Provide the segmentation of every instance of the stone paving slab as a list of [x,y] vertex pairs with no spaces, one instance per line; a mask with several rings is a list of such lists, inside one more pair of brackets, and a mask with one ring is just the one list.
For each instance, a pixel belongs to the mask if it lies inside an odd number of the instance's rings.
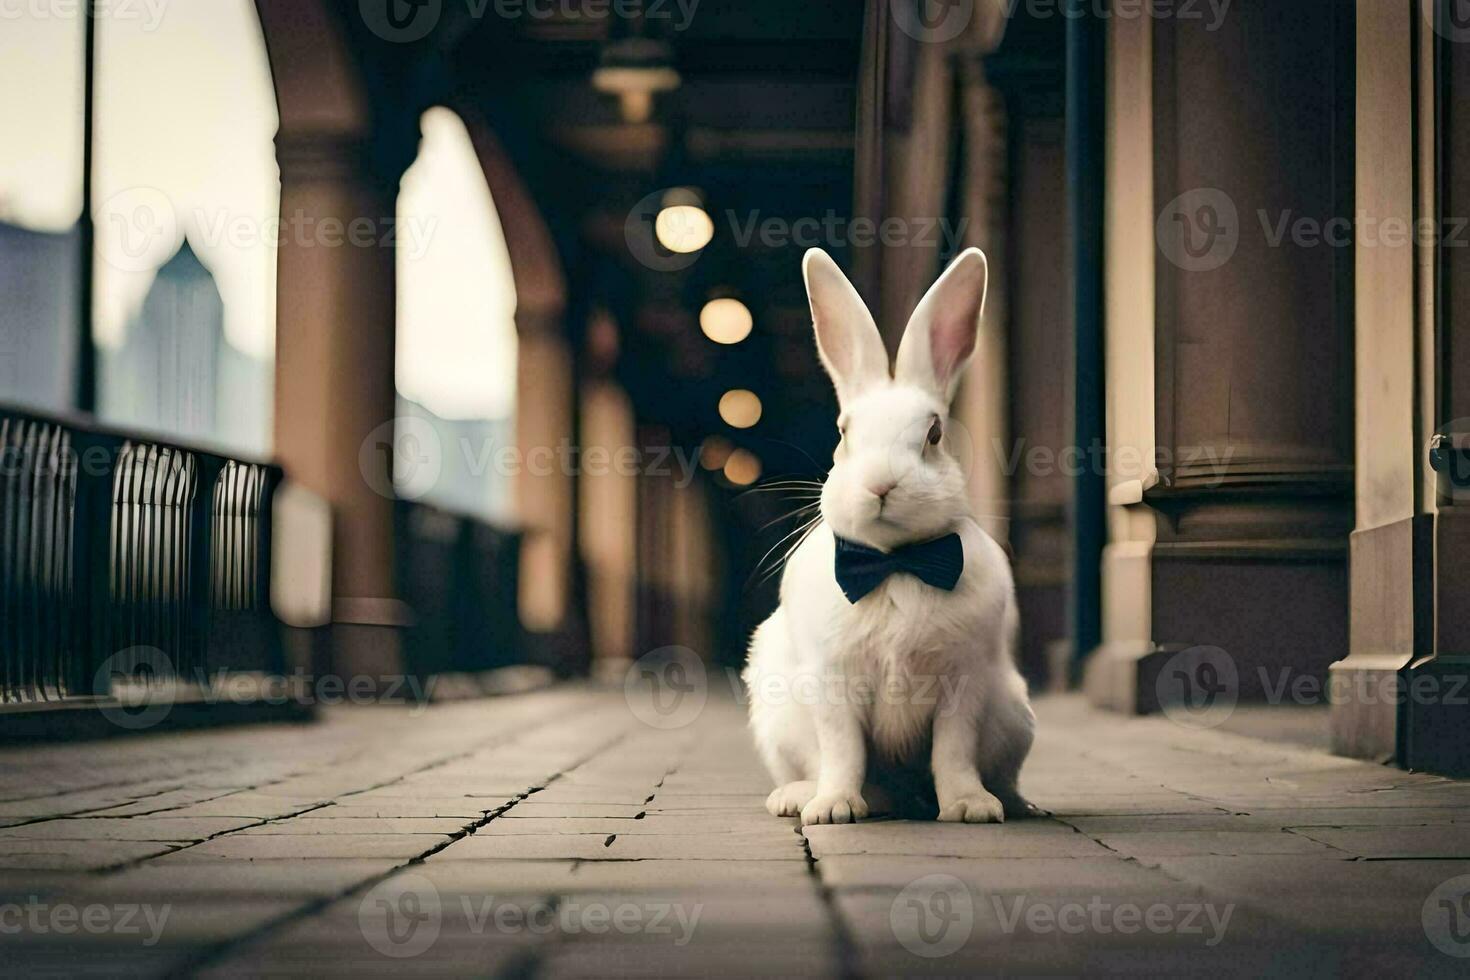
[[442,836],[456,834],[475,824],[482,817],[456,818],[381,818],[334,815],[330,812],[334,807],[311,811],[311,815],[247,828],[240,831],[240,836],[327,835],[371,835],[430,834]]
[[[1074,697],[1039,702],[1040,732],[1022,789],[1053,817],[980,827],[879,820],[806,829],[764,813],[767,781],[750,746],[742,707],[714,698],[685,729],[650,729],[614,691],[571,686],[524,696],[436,705],[425,711],[329,710],[310,730],[179,733],[96,745],[1,750],[0,902],[171,908],[168,931],[149,949],[121,932],[85,937],[40,930],[6,938],[5,972],[65,975],[634,977],[691,976],[952,976],[1120,972],[1190,976],[1462,975],[1465,962],[1432,943],[1424,911],[1470,866],[1470,785],[1333,758],[1307,749],[1094,712]],[[1194,908],[1231,915],[1213,946],[1183,922]]]
[[327,819],[359,818],[388,819],[481,818],[486,813],[502,808],[505,804],[472,797],[389,799],[358,802],[358,798],[348,796],[340,801],[302,815]]
[[418,834],[323,834],[250,836],[237,834],[178,851],[168,856],[169,861],[187,863],[274,859],[415,858],[449,840],[449,836]]
[[925,877],[942,875],[960,879],[974,894],[1015,893],[1057,894],[1070,889],[1085,888],[1092,894],[1170,890],[1177,883],[1156,869],[1113,855],[1099,857],[1041,858],[968,858],[865,855],[835,855],[822,858],[819,863],[824,883],[833,889],[879,891],[890,895]]
[[930,856],[976,858],[1015,857],[1083,857],[1108,855],[1109,849],[1094,839],[1051,821],[1034,820],[992,825],[934,824],[899,821],[876,821],[855,827],[826,825],[808,827],[803,831],[817,859],[829,856],[858,854]]
[[648,812],[643,805],[598,804],[594,803],[546,803],[534,798],[520,802],[502,816],[514,820],[556,818],[604,818],[635,819]]
[[204,818],[150,817],[127,819],[64,819],[32,823],[0,830],[0,849],[10,841],[19,839],[84,841],[99,840],[156,841],[179,842],[202,841],[215,836],[248,827],[257,822],[249,818]]
[[521,859],[544,860],[567,859],[592,860],[614,860],[609,851],[610,834],[568,834],[514,835],[477,835],[458,840],[429,860]]
[[1290,831],[1260,832],[1202,831],[1204,830],[1140,833],[1103,833],[1096,836],[1097,843],[1124,856],[1139,858],[1193,855],[1226,856],[1248,854],[1314,854],[1327,858],[1344,858],[1350,855],[1323,843]]
[[137,842],[110,840],[74,841],[12,839],[0,842],[0,869],[69,870],[100,870],[168,854],[174,850],[174,846],[160,842]]
[[1357,857],[1375,859],[1459,859],[1470,865],[1470,822],[1457,824],[1408,827],[1313,827],[1299,829],[1296,833]]
[[294,859],[276,859],[192,864],[148,862],[110,875],[91,878],[76,887],[80,895],[108,894],[140,899],[151,896],[180,901],[193,901],[220,898],[262,898],[330,897],[387,875],[402,864],[397,859],[321,859],[308,862]]

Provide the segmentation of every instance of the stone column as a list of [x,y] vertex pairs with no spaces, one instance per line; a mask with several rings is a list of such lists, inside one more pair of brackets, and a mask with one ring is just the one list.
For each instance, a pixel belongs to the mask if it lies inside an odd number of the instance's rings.
[[279,254],[275,410],[276,457],[293,477],[331,503],[334,529],[332,669],[343,674],[381,676],[399,671],[398,630],[407,624],[407,610],[397,597],[394,568],[392,467],[395,339],[394,250],[386,247],[325,243],[317,238],[363,217],[382,227],[395,215],[396,187],[368,170],[365,142],[349,135],[282,132],[277,141],[282,183],[283,234]]
[[[1089,663],[1087,685],[1095,702],[1126,710],[1151,710],[1173,681],[1198,665],[1200,647],[1218,648],[1210,675],[1229,697],[1255,699],[1303,678],[1319,684],[1347,644],[1347,552],[1353,473],[1352,252],[1343,237],[1352,212],[1352,15],[1334,0],[1302,0],[1296,3],[1235,6],[1218,26],[1185,19],[1118,18],[1111,21],[1108,384],[1112,540],[1105,556],[1105,644]],[[1321,231],[1313,240],[1297,234],[1302,218]],[[1194,653],[1159,677],[1176,653],[1189,647]],[[1251,85],[1239,85],[1240,65],[1251,65]]]
[[1066,200],[1066,152],[1063,136],[1063,67],[1059,48],[1054,61],[1043,61],[1029,51],[1018,57],[1003,45],[974,66],[987,79],[996,131],[991,167],[1003,176],[1009,192],[996,206],[998,220],[975,237],[992,255],[991,292],[1000,291],[1002,303],[987,312],[987,329],[1003,333],[1003,412],[1008,424],[1005,438],[989,437],[978,449],[987,466],[998,468],[1005,479],[997,496],[1005,498],[1021,622],[1020,658],[1022,672],[1034,687],[1066,683],[1069,667],[1068,616],[1071,484],[1073,335],[1068,293],[1057,285],[1068,281],[1068,229],[1063,205]]
[[953,414],[968,431],[971,451],[969,488],[971,505],[981,526],[1001,543],[1009,540],[1009,476],[1003,454],[993,448],[1010,444],[1007,398],[1007,367],[1008,277],[1001,271],[1010,267],[1011,255],[1004,234],[1006,223],[1006,146],[1004,113],[999,94],[987,84],[978,59],[965,59],[960,75],[959,110],[961,114],[965,169],[961,179],[959,212],[965,223],[964,244],[985,248],[992,270],[984,318],[971,366],[952,407]]
[[532,633],[553,633],[565,628],[570,601],[575,467],[579,462],[574,452],[574,392],[573,355],[557,318],[517,312],[518,339],[516,430],[521,463],[515,486],[517,512],[526,534],[522,553],[519,605],[522,622]]
[[587,571],[589,621],[594,656],[601,661],[625,660],[634,657],[636,613],[638,467],[629,468],[629,453],[636,449],[636,421],[628,395],[610,379],[598,379],[585,384],[581,406],[585,466],[579,498],[581,514],[579,525],[580,549]]
[[[1357,275],[1357,526],[1351,542],[1351,655],[1332,666],[1332,744],[1340,754],[1455,774],[1470,773],[1470,646],[1465,629],[1470,610],[1470,521],[1465,496],[1440,480],[1431,467],[1428,448],[1436,430],[1463,446],[1470,431],[1470,375],[1463,352],[1470,339],[1470,313],[1460,294],[1470,266],[1455,219],[1470,202],[1470,169],[1464,165],[1470,116],[1470,54],[1433,31],[1419,4],[1400,7],[1363,1],[1358,4]],[[1433,236],[1402,234],[1415,220],[1446,235],[1442,248]]]

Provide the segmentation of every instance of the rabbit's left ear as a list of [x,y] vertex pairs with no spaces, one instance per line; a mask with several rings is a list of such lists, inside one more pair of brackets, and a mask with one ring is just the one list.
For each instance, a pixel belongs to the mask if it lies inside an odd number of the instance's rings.
[[895,377],[899,383],[913,385],[932,391],[946,404],[952,399],[960,377],[975,349],[988,286],[988,262],[980,248],[970,248],[959,255],[919,303],[907,327],[897,355]]

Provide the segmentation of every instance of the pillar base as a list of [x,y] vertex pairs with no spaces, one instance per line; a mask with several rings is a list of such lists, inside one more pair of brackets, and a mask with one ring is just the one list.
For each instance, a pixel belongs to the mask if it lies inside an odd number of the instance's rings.
[[334,602],[333,621],[330,626],[330,672],[366,686],[375,681],[386,687],[404,676],[409,668],[404,655],[403,642],[405,632],[412,623],[412,613],[405,604],[395,599],[339,598]]
[[1470,776],[1470,744],[1464,736],[1470,729],[1470,658],[1436,657],[1410,663],[1398,655],[1356,655],[1332,666],[1332,744],[1335,754],[1451,776]]
[[1084,668],[1083,689],[1088,699],[1094,706],[1133,715],[1144,715],[1158,712],[1161,708],[1158,690],[1158,678],[1170,659],[1187,648],[1182,645],[1162,645],[1139,641],[1103,644],[1089,657]]

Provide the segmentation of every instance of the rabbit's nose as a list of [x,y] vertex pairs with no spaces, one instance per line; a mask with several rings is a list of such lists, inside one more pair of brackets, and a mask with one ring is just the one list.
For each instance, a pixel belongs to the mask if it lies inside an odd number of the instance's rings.
[[870,492],[881,500],[887,496],[897,485],[897,481],[887,481],[879,483],[871,484],[868,488]]

